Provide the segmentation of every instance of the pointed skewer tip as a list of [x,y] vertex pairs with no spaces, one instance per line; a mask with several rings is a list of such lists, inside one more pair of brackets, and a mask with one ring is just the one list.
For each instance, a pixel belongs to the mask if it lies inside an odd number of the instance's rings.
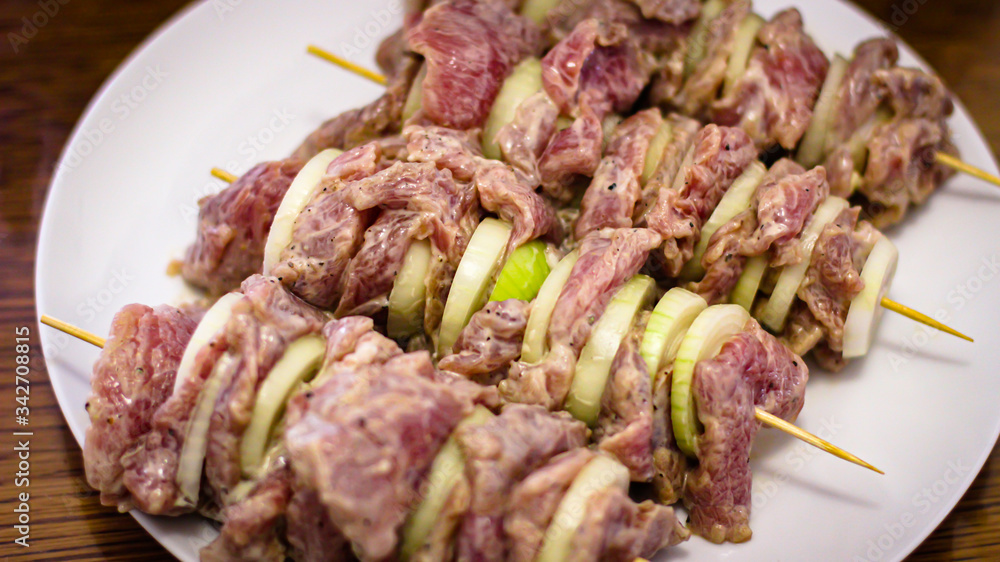
[[808,432],[785,420],[759,408],[755,408],[755,416],[757,420],[766,425],[784,432],[837,457],[853,463],[883,475],[883,471],[854,455]]
[[886,297],[883,297],[880,303],[883,307],[927,326],[955,336],[970,342],[975,342],[972,338],[930,317]]

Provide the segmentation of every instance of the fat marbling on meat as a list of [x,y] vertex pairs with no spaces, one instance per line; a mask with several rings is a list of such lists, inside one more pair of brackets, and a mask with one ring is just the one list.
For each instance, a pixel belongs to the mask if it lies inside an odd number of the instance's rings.
[[[242,284],[243,297],[235,306],[228,322],[197,355],[190,376],[175,384],[170,395],[156,411],[152,418],[150,431],[143,435],[135,446],[122,457],[125,485],[131,492],[135,506],[148,513],[173,515],[193,511],[196,506],[182,496],[177,478],[187,427],[207,380],[217,376],[221,390],[209,422],[208,441],[205,452],[203,489],[207,491],[209,505],[224,506],[240,478],[239,440],[248,423],[259,383],[293,340],[319,330],[326,317],[287,292],[276,279],[254,275]],[[223,356],[228,357],[221,368],[216,368]]]
[[350,263],[345,275],[346,286],[336,311],[336,316],[358,315],[373,316],[388,305],[388,298],[397,275],[403,264],[405,256],[412,242],[426,238],[430,233],[430,225],[426,215],[404,209],[384,211],[365,232],[364,241]]
[[504,531],[509,545],[507,558],[512,562],[534,562],[544,543],[545,535],[567,490],[585,465],[591,461],[597,454],[587,448],[577,448],[555,456],[511,489],[509,509],[504,519]]
[[474,136],[466,132],[434,126],[422,126],[410,125],[404,132],[408,139],[409,161],[414,162],[433,163],[440,169],[450,171],[459,181],[472,181],[481,206],[486,210],[495,213],[514,227],[508,245],[509,252],[526,242],[552,232],[556,227],[555,212],[551,205],[534,190],[537,184],[528,183],[529,178],[516,172],[505,163],[485,158]]
[[916,69],[894,68],[873,72],[872,80],[885,96],[885,102],[892,111],[892,118],[876,126],[867,142],[868,160],[859,190],[867,199],[866,212],[876,226],[883,227],[900,221],[910,205],[924,203],[932,192],[954,174],[954,170],[936,162],[935,153],[958,154],[950,139],[951,133],[946,121],[953,111],[953,103],[948,92],[939,78]]
[[196,240],[187,250],[180,270],[184,279],[216,296],[238,288],[241,282],[252,274],[261,272],[265,244],[276,212],[288,188],[303,165],[297,158],[258,164],[230,185],[217,194],[203,198],[200,203]]
[[739,127],[748,132],[760,149],[767,149],[776,144],[790,151],[795,147],[808,127],[812,117],[812,110],[829,67],[829,61],[804,30],[801,16],[797,9],[793,8],[780,12],[760,29],[758,35],[761,45],[754,49],[744,74],[722,98],[711,104],[710,113],[713,122],[723,125]]
[[656,202],[645,218],[648,227],[662,236],[664,241],[661,255],[657,256],[667,277],[676,277],[684,265],[692,256],[700,235],[702,226],[733,182],[756,157],[756,151],[752,141],[746,133],[739,129],[709,125],[699,131],[671,186],[661,186]]
[[825,199],[829,192],[824,169],[820,167],[807,171],[790,159],[784,158],[772,165],[757,187],[748,210],[742,212],[721,226],[711,237],[701,262],[706,271],[704,277],[689,288],[704,297],[711,305],[724,301],[736,285],[748,257],[762,256],[770,252],[770,264],[775,267],[801,262],[798,236],[819,203]]
[[575,120],[569,127],[555,133],[539,159],[539,170],[543,187],[550,196],[565,201],[572,197],[571,184],[579,175],[592,176],[600,161],[603,142],[602,119],[612,111],[624,112],[632,106],[649,80],[653,67],[651,56],[642,51],[624,24],[588,19],[582,21],[542,59],[542,84],[545,92],[563,114]]
[[438,364],[440,369],[456,373],[483,384],[494,384],[505,377],[508,366],[519,358],[530,309],[530,303],[516,299],[489,302],[482,310],[475,313],[460,334],[453,348],[453,353],[442,358]]
[[650,19],[657,19],[669,23],[678,24],[690,21],[698,17],[701,12],[701,3],[696,0],[632,0],[641,10],[644,17]]
[[803,360],[763,330],[755,320],[750,319],[742,332],[731,338],[714,358],[697,363],[693,377],[692,388],[698,419],[704,427],[704,432],[695,443],[699,464],[687,477],[684,500],[690,511],[689,527],[692,531],[713,542],[742,542],[750,539],[751,475],[749,460],[752,442],[759,428],[754,411],[755,406],[789,421],[794,421],[803,405],[808,370]]
[[622,489],[608,488],[594,493],[588,501],[587,511],[571,542],[570,554],[566,559],[573,562],[630,562],[640,558],[651,558],[661,549],[678,544],[689,538],[691,532],[680,523],[671,507],[659,505],[650,500],[637,504]]
[[444,302],[459,262],[472,235],[479,222],[478,201],[474,187],[470,183],[456,180],[451,171],[438,169],[434,163],[398,162],[388,168],[361,180],[350,183],[343,191],[343,197],[351,207],[360,211],[378,208],[382,210],[405,209],[421,214],[429,221],[431,233],[428,238],[432,246],[431,268],[427,277],[427,292],[424,319],[425,333],[435,333],[443,312]]
[[556,131],[557,119],[560,111],[545,92],[541,90],[526,99],[517,107],[513,120],[501,127],[492,140],[497,143],[504,161],[508,162],[529,185],[540,185],[542,181],[539,166],[540,158]]
[[281,528],[292,495],[289,470],[285,459],[281,457],[276,467],[269,471],[254,485],[245,498],[225,508],[221,515],[224,522],[219,535],[214,541],[200,551],[200,562],[228,562],[234,560],[253,562],[283,562],[286,558],[286,550],[281,540]]
[[500,2],[479,2],[472,0],[447,0],[432,7],[423,13],[419,23],[407,31],[407,40],[412,50],[424,56],[427,74],[423,82],[422,108],[435,124],[458,129],[466,129],[482,126],[504,80],[517,62],[541,49],[541,36],[538,27]]
[[479,426],[460,428],[455,434],[455,438],[466,459],[465,473],[471,488],[471,499],[469,509],[459,528],[456,545],[457,559],[499,562],[506,559],[506,544],[503,525],[509,504],[511,487],[520,481],[555,455],[585,445],[588,431],[585,425],[564,412],[550,413],[538,406],[514,404],[505,407],[500,415]]
[[[293,473],[291,477],[291,493],[286,516],[286,538],[292,558],[298,562],[323,562],[355,559],[349,542],[340,530],[332,521],[314,486],[305,478]],[[352,370],[375,369],[403,353],[396,343],[374,331],[374,321],[368,317],[351,316],[328,322],[323,329],[323,335],[326,340],[326,352],[323,365],[320,370],[325,375],[313,379],[311,387],[319,387],[341,370]],[[304,408],[291,408],[285,421],[286,427],[297,424],[305,413]],[[292,399],[301,404],[309,399],[301,394]]]
[[279,279],[291,292],[315,306],[326,309],[336,308],[347,281],[345,276],[349,262],[360,246],[363,234],[372,218],[370,213],[354,209],[345,198],[345,188],[349,182],[372,175],[378,170],[381,151],[378,143],[369,143],[343,153],[332,161],[314,195],[293,223],[291,242],[281,250],[277,261],[270,273]]
[[132,508],[134,504],[123,477],[122,457],[138,446],[142,436],[151,430],[152,418],[158,407],[169,398],[173,388],[177,369],[189,340],[197,323],[179,310],[168,306],[153,308],[133,303],[115,314],[108,339],[94,368],[91,384],[91,393],[86,406],[91,422],[86,434],[83,453],[85,471],[88,484],[99,491],[102,505],[116,506],[122,513]]
[[807,171],[788,159],[783,159],[773,165],[758,188],[755,197],[758,225],[751,236],[741,244],[741,254],[748,256],[759,256],[769,249],[774,253],[769,263],[774,267],[798,263],[807,256],[801,256],[797,238],[817,207],[830,194],[824,168],[817,167]]
[[285,441],[297,480],[316,493],[331,522],[353,545],[355,554],[362,560],[384,560],[394,553],[398,544],[398,534],[408,514],[419,500],[418,489],[440,448],[461,419],[471,412],[472,405],[450,387],[434,380],[434,367],[426,351],[396,356],[381,365],[355,368],[340,367],[329,373],[320,373],[324,380],[317,388],[293,398],[289,406],[293,419],[285,429]]
[[650,143],[663,121],[658,109],[648,109],[635,114],[624,121],[615,129],[605,154],[580,204],[580,214],[575,226],[575,236],[578,241],[589,233],[606,227],[623,228],[632,227],[635,208],[642,195],[640,181]]
[[817,240],[805,278],[797,293],[799,298],[808,306],[813,316],[824,328],[826,342],[833,351],[842,351],[844,324],[851,301],[865,287],[860,275],[861,264],[855,262],[855,248],[853,235],[861,208],[855,207],[841,212],[837,218],[825,227]]

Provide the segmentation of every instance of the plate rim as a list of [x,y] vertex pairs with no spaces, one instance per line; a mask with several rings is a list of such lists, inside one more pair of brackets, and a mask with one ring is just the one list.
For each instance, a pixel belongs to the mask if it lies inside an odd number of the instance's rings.
[[[92,119],[122,75],[134,66],[141,56],[188,19],[200,17],[198,13],[212,4],[214,0],[200,0],[182,7],[161,23],[122,60],[101,84],[90,99],[77,120],[60,152],[45,194],[39,222],[34,259],[34,293],[36,313],[36,326],[40,334],[43,328],[39,321],[42,302],[50,302],[44,288],[42,258],[49,246],[56,243],[53,239],[56,227],[47,218],[54,203],[54,195],[68,179],[63,164],[71,148],[79,141],[87,121]],[[923,531],[912,534],[899,550],[899,560],[905,559],[935,532],[966,494],[992,453],[1000,436],[1000,414],[992,431],[993,446],[980,451],[971,471],[962,477],[958,486],[962,491],[941,505],[948,508],[938,510]],[[921,55],[877,17],[849,0],[819,0],[845,7],[854,16],[873,24],[885,35],[894,40],[899,48],[923,67],[937,73],[935,69]],[[157,527],[164,519],[173,520],[177,519],[150,515],[134,509],[128,512],[156,542],[178,559],[184,560],[189,553],[173,541],[163,541]],[[997,158],[978,123],[957,94],[949,87],[957,114],[969,120],[975,135],[975,141],[985,147],[989,157],[988,167],[977,161],[981,168],[994,173],[1000,173]],[[66,394],[67,386],[51,376],[51,369],[46,361],[46,374],[66,425],[82,450],[86,427],[76,429],[67,414],[72,401]],[[46,339],[39,339],[43,354],[48,356]],[[798,7],[789,0],[789,7]]]

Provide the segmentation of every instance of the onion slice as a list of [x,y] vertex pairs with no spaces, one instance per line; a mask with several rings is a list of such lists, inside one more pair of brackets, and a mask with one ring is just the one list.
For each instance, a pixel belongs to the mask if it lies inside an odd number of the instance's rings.
[[768,266],[767,257],[762,255],[748,258],[741,274],[730,296],[730,302],[740,306],[750,312]]
[[402,112],[402,117],[404,123],[410,120],[422,107],[423,82],[426,76],[427,68],[426,63],[421,67],[411,86],[404,104]]
[[489,299],[491,301],[501,301],[511,299],[519,299],[525,301],[531,301],[536,297],[550,271],[546,256],[546,243],[536,240],[519,247],[513,251],[502,269]]
[[680,345],[673,369],[671,392],[671,418],[674,434],[680,449],[689,456],[696,456],[697,437],[701,432],[691,387],[697,362],[714,357],[728,340],[742,331],[750,317],[748,311],[737,305],[725,304],[708,307],[695,319]]
[[849,64],[845,58],[838,54],[833,58],[813,112],[813,117],[802,139],[795,159],[804,167],[811,168],[821,163],[826,156],[826,141],[832,119],[838,91],[848,68]]
[[752,202],[757,188],[767,171],[764,165],[758,161],[753,161],[740,176],[736,178],[702,228],[699,241],[695,248],[692,258],[686,263],[680,274],[681,280],[692,281],[699,279],[705,275],[705,269],[701,263],[702,258],[707,250],[711,238],[719,228],[741,213],[751,208]]
[[301,383],[306,382],[315,374],[324,357],[326,346],[324,339],[316,335],[306,335],[291,343],[266,377],[259,388],[249,424],[241,439],[240,448],[241,468],[245,477],[250,478],[254,476],[266,453],[272,431],[281,414],[290,395]]
[[412,242],[404,256],[403,263],[395,279],[388,300],[387,335],[395,339],[404,339],[418,334],[422,331],[426,291],[426,277],[429,270],[432,256],[431,245],[428,240],[417,240]]
[[493,104],[483,129],[482,138],[482,147],[484,155],[488,158],[498,160],[502,157],[501,150],[495,139],[501,128],[514,120],[518,107],[529,97],[542,90],[541,65],[537,58],[529,57],[519,63],[505,80]]
[[179,456],[176,477],[179,494],[174,504],[179,507],[197,507],[202,473],[207,446],[210,422],[218,397],[239,359],[231,353],[227,352],[220,357],[200,391],[195,407],[187,424],[183,445]]
[[758,33],[766,21],[756,14],[751,13],[742,21],[737,30],[732,49],[727,66],[723,90],[724,95],[729,93],[738,81],[745,73],[756,42]]
[[[438,520],[442,509],[455,486],[464,475],[465,459],[454,435],[447,440],[435,458],[428,473],[423,498],[407,519],[402,531],[400,559],[406,561],[413,557],[426,543],[431,531]],[[455,431],[463,428],[482,426],[495,416],[483,406],[477,406],[472,413],[460,422]]]
[[550,11],[557,7],[561,0],[525,0],[521,7],[520,11],[521,15],[529,19],[539,25],[543,25]]
[[[193,507],[197,505],[200,487],[202,468],[206,450],[209,421],[222,385],[223,373],[231,367],[236,359],[226,352],[217,362],[200,390],[195,406],[185,430],[185,438],[178,460],[178,467],[175,480],[180,491],[174,505]],[[173,392],[177,392],[192,374],[198,354],[212,342],[216,334],[226,326],[232,317],[233,309],[244,297],[238,293],[229,293],[220,298],[204,315],[195,330],[185,350],[174,381]]]
[[673,364],[682,340],[693,322],[709,305],[701,296],[680,287],[676,287],[669,290],[656,305],[648,321],[639,352],[645,361],[651,377],[654,382],[661,366]]
[[298,173],[288,188],[276,212],[265,243],[263,265],[263,274],[268,276],[279,260],[281,252],[292,242],[295,221],[314,196],[315,191],[325,174],[331,162],[343,152],[337,149],[326,149],[311,158]]
[[559,297],[566,283],[579,256],[578,251],[573,251],[560,260],[552,270],[543,283],[531,308],[522,345],[521,360],[527,363],[536,363],[541,361],[547,350],[546,337],[550,321]]
[[865,355],[870,348],[882,311],[881,301],[891,285],[895,273],[898,260],[898,250],[888,238],[882,236],[875,244],[862,270],[861,277],[864,282],[864,287],[860,293],[854,297],[849,307],[844,327],[843,358],[851,358]]
[[782,269],[769,299],[760,314],[759,319],[765,326],[779,333],[783,328],[788,315],[811,262],[812,253],[817,240],[826,226],[834,221],[850,204],[840,197],[830,196],[819,206],[801,234],[799,240],[802,259],[799,263],[787,266]]
[[727,6],[726,0],[708,0],[702,6],[702,11],[701,15],[692,28],[689,41],[689,48],[685,60],[684,77],[690,76],[706,54],[706,47],[712,22]]
[[641,183],[644,187],[648,182],[656,173],[663,158],[664,151],[672,139],[673,135],[673,129],[670,123],[665,119],[660,125],[650,142],[644,160],[644,166],[641,177]]
[[229,293],[219,298],[216,302],[204,315],[194,331],[185,349],[174,380],[173,391],[182,388],[183,382],[189,378],[194,367],[194,361],[201,349],[205,347],[215,335],[219,331],[227,324],[232,315],[233,307],[242,299],[243,295],[239,293]]
[[585,465],[574,479],[560,503],[545,533],[542,546],[534,562],[563,562],[569,559],[572,552],[572,540],[583,521],[592,497],[599,492],[610,489],[618,489],[624,492],[628,490],[629,482],[629,470],[619,462],[600,453]]
[[498,269],[511,233],[512,227],[508,224],[495,218],[486,218],[478,226],[472,237],[456,271],[443,313],[439,337],[439,356],[448,355],[463,329],[475,311],[482,307],[485,303],[489,286]]
[[656,289],[656,282],[646,275],[635,275],[616,293],[595,325],[587,342],[581,352],[569,392],[566,399],[565,409],[575,417],[591,426],[596,424],[601,408],[601,401],[610,373],[612,363],[622,342],[632,327],[639,312],[652,298]]

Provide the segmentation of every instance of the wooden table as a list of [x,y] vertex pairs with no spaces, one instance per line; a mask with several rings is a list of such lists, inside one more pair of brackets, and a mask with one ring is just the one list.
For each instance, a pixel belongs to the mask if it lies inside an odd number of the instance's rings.
[[[0,289],[0,396],[0,491],[0,556],[21,560],[170,560],[170,556],[131,519],[101,506],[83,478],[80,450],[67,428],[46,379],[36,331],[32,274],[36,236],[47,185],[62,147],[89,99],[112,71],[151,32],[186,3],[182,0],[149,0],[126,2],[107,0],[48,0],[59,12],[46,17],[38,0],[4,0],[0,9],[3,44],[0,48]],[[1000,88],[1000,5],[992,0],[864,0],[860,4],[898,29],[898,33],[939,70],[982,128],[995,152],[1000,146],[1000,114],[996,102]],[[1000,559],[1000,451],[998,447],[956,509],[914,555],[912,560],[970,559]],[[31,329],[33,379],[31,398],[32,449],[31,500],[31,547],[13,546],[14,475],[12,395],[15,327],[27,326]],[[44,22],[29,39],[24,18]],[[27,41],[11,40],[11,33],[20,34]]]

